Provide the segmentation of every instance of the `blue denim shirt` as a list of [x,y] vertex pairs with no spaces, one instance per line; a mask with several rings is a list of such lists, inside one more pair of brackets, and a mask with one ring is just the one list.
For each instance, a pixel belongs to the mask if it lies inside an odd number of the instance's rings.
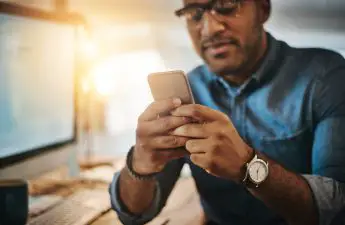
[[[344,204],[345,200],[345,87],[345,60],[338,54],[324,49],[301,49],[293,48],[267,34],[269,42],[269,47],[261,67],[242,86],[233,86],[214,74],[204,65],[197,68],[189,73],[189,80],[196,103],[221,111],[228,115],[242,138],[256,150],[261,152],[282,165],[287,169],[304,176],[311,188],[320,213],[320,224],[328,224]],[[184,162],[189,164],[200,196],[201,202],[207,218],[219,224],[234,224],[238,225],[265,224],[269,225],[286,224],[283,218],[265,206],[265,204],[251,195],[246,188],[233,182],[212,176],[186,158],[170,163],[158,179],[156,197],[152,206],[145,215],[134,217],[127,213],[117,194],[117,184],[118,174],[115,175],[114,181],[110,188],[114,209],[119,213],[120,217],[125,224],[133,224],[146,222],[156,215],[163,206]]]

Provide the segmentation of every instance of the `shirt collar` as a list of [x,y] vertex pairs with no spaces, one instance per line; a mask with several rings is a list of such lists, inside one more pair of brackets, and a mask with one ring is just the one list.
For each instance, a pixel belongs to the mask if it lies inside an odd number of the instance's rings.
[[256,72],[253,73],[252,78],[259,82],[261,82],[264,77],[268,74],[272,67],[276,64],[276,60],[278,56],[278,52],[280,47],[280,42],[275,39],[272,35],[267,32],[266,32],[268,44],[267,45],[267,50],[265,54],[264,58]]

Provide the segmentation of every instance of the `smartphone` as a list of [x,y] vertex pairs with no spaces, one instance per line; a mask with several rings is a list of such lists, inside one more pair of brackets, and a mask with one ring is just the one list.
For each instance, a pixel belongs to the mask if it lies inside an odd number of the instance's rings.
[[194,104],[194,98],[186,75],[183,71],[177,70],[175,71],[161,72],[149,74],[148,78],[148,82],[151,90],[152,95],[155,101],[163,100],[176,97],[181,99],[182,104]]

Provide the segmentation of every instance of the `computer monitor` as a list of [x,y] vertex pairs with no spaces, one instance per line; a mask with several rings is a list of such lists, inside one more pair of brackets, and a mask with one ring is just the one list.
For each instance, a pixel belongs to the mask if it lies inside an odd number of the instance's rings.
[[41,11],[6,3],[0,3],[0,179],[15,178],[30,179],[64,164],[69,165],[71,175],[78,173],[76,154],[76,80],[77,68],[76,63],[77,31],[81,21],[75,16]]

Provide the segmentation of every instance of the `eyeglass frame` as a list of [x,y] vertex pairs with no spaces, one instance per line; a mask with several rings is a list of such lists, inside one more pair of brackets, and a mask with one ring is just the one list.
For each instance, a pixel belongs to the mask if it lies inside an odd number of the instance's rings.
[[[218,12],[214,8],[215,4],[220,0],[211,0],[210,2],[206,3],[192,3],[180,9],[176,10],[174,14],[178,17],[183,17],[185,11],[191,8],[198,8],[202,10],[202,17],[206,11],[211,11],[213,15],[216,14],[222,14]],[[236,5],[236,6],[238,10],[243,2],[248,1],[246,0],[233,0]],[[193,21],[196,22],[198,21]]]

